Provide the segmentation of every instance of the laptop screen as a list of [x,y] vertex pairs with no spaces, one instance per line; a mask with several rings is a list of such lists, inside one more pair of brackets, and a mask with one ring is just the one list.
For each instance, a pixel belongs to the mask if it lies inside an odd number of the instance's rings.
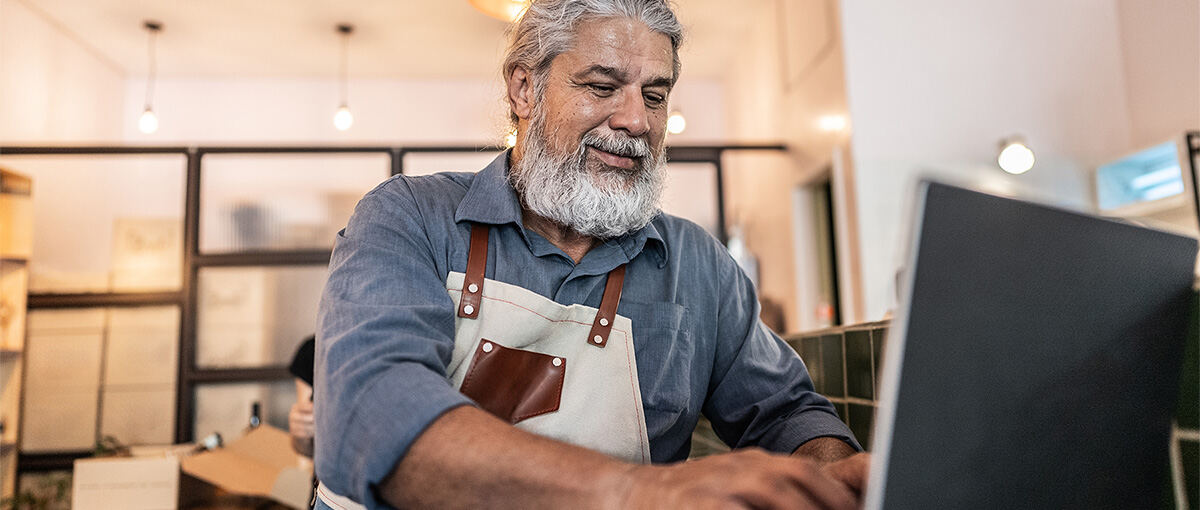
[[1166,472],[1171,415],[1176,401],[1197,249],[1197,240],[1058,209],[928,182],[920,188],[901,307],[885,352],[873,464],[867,498],[867,508],[1148,508],[1160,501]]

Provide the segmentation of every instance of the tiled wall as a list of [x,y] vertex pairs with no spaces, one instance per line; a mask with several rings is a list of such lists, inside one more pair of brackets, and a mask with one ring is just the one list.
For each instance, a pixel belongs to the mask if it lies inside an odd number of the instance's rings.
[[822,330],[784,338],[800,355],[807,367],[813,380],[816,391],[826,396],[836,407],[839,415],[866,449],[871,449],[873,423],[876,408],[879,373],[882,365],[882,350],[889,323],[885,321]]

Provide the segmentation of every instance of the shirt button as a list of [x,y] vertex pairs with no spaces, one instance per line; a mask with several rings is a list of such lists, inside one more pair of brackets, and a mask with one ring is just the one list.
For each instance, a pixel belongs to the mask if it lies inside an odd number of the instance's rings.
[[601,336],[600,335],[596,335],[593,339],[593,340],[596,344],[600,344],[603,343],[603,340]]
[[478,288],[477,284],[473,283],[468,286],[468,290],[470,293],[474,293],[478,292],[479,288]]
[[474,308],[472,305],[468,304],[464,306],[463,310],[465,314],[470,315],[474,313]]
[[563,359],[555,357],[552,362],[555,367],[558,367],[562,365],[562,360]]
[[489,342],[484,342],[482,346],[482,350],[486,353],[490,352],[494,349],[493,348],[492,344]]
[[605,318],[600,318],[599,323],[602,326],[608,326],[609,323],[607,319]]

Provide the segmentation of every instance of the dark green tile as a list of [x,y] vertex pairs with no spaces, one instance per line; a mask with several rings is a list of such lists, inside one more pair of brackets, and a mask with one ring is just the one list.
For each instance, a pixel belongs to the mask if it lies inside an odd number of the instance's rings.
[[871,336],[869,329],[845,332],[846,380],[847,396],[851,397],[874,400]]
[[1176,412],[1176,421],[1181,428],[1200,429],[1200,315],[1200,296],[1193,299],[1191,319],[1189,321],[1189,329],[1181,376],[1181,390]]
[[870,406],[855,404],[849,404],[848,409],[849,426],[852,432],[861,445],[869,451],[871,449],[872,431],[875,408]]
[[824,393],[823,381],[821,377],[820,337],[807,337],[802,339],[800,355],[805,364],[814,385],[815,391],[819,393]]
[[873,355],[873,364],[876,394],[878,394],[880,375],[882,370],[883,362],[883,348],[888,331],[888,328],[880,328],[871,331]]
[[841,333],[822,336],[820,340],[821,349],[821,359],[824,394],[833,397],[841,398],[845,397],[843,351],[843,337]]
[[1200,508],[1200,442],[1192,441],[1180,441],[1182,463],[1184,467],[1184,476],[1188,501],[1188,508]]

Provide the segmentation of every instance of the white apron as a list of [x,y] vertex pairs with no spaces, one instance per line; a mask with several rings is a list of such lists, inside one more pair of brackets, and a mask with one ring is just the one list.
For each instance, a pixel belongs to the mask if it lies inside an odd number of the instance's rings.
[[[631,462],[650,463],[650,453],[638,379],[631,320],[616,313],[624,278],[624,264],[609,273],[600,309],[577,304],[564,306],[522,287],[484,278],[487,254],[488,226],[473,225],[466,273],[450,272],[445,285],[458,311],[454,350],[446,373],[456,389],[474,400],[480,407],[526,431],[591,449]],[[364,507],[319,485],[316,496],[333,509],[357,510]]]

